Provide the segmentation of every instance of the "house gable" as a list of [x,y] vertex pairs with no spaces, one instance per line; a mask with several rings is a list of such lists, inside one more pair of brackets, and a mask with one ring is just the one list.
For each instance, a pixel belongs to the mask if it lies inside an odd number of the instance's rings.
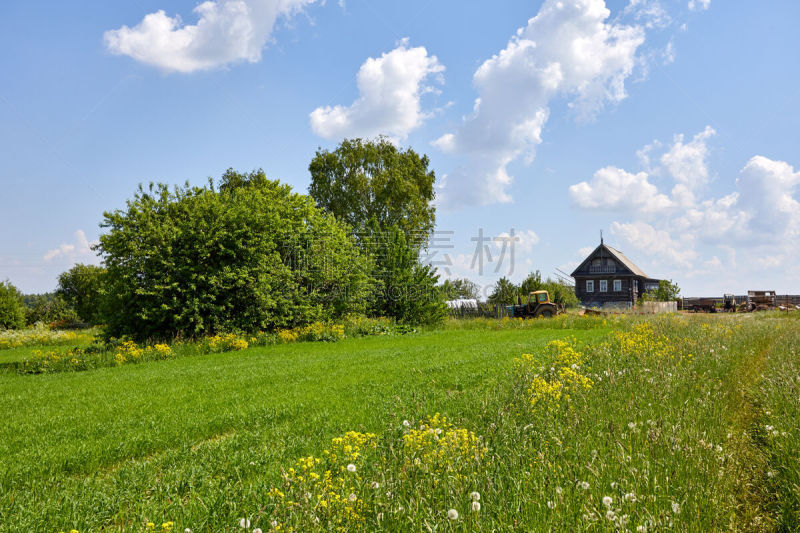
[[602,275],[625,276],[636,276],[647,277],[641,270],[619,251],[605,245],[602,242],[571,274],[572,278]]

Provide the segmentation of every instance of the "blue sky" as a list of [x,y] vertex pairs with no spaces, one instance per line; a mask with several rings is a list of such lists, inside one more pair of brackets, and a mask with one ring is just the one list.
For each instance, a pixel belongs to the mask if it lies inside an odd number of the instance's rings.
[[[103,211],[122,207],[140,182],[201,183],[231,167],[240,170],[259,168],[305,193],[309,182],[307,166],[317,147],[334,148],[343,137],[385,135],[430,157],[439,181],[438,233],[432,251],[445,276],[469,277],[485,287],[504,274],[517,280],[535,268],[550,276],[558,267],[569,272],[599,240],[599,233],[652,276],[675,279],[687,295],[712,295],[758,288],[800,293],[800,62],[799,3],[791,1],[749,2],[734,0],[567,0],[487,2],[255,0],[180,1],[140,0],[133,2],[4,2],[0,12],[0,185],[0,273],[26,293],[53,290],[57,275],[76,262],[97,262],[88,245],[98,238]],[[491,240],[481,273],[473,261],[479,232]],[[504,234],[518,235],[512,273],[508,249],[499,266]]]

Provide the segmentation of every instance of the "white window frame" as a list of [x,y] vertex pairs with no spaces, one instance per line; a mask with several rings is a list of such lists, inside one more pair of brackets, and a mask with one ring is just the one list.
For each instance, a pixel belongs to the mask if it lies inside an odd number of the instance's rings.
[[599,280],[599,292],[608,292],[608,280]]
[[622,280],[613,280],[613,288],[614,292],[621,292],[622,290]]
[[594,291],[594,280],[586,280],[586,292],[589,293],[593,293]]

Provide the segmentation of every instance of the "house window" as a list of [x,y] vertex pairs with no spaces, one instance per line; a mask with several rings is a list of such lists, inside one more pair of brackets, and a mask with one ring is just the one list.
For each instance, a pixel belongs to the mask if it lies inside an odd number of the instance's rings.
[[608,292],[608,281],[606,280],[600,280],[599,283],[599,288],[600,292]]
[[622,289],[622,284],[621,280],[614,280],[613,283],[613,290],[616,292],[620,292]]
[[594,280],[587,280],[586,283],[586,292],[589,293],[594,292]]

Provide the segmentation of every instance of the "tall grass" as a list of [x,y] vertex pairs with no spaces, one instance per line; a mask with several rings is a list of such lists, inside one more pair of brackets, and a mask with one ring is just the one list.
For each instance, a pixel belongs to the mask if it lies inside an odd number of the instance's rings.
[[797,529],[800,461],[797,346],[800,339],[800,321],[784,314],[740,316],[572,317],[532,321],[461,321],[448,323],[446,329],[413,335],[348,339],[332,344],[288,344],[71,374],[1,376],[0,411],[8,421],[0,430],[0,454],[8,458],[0,474],[0,531],[79,530],[142,531],[151,523],[195,531],[273,530],[414,531],[764,531]]

